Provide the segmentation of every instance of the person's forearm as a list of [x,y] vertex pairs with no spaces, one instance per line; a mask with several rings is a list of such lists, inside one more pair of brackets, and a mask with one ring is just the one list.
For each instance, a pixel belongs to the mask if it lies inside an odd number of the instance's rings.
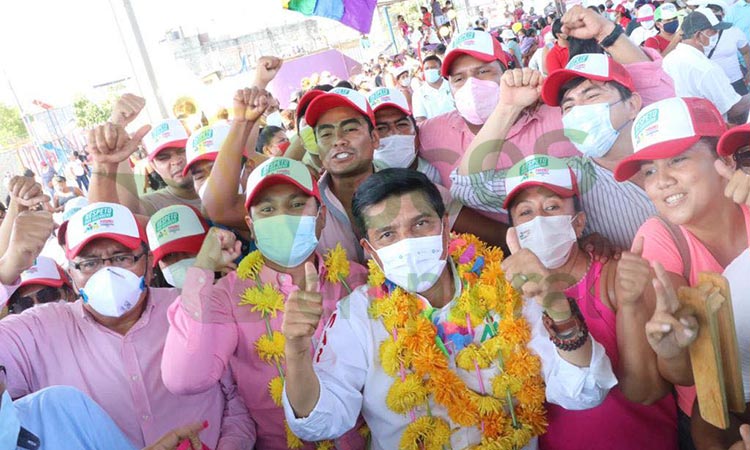
[[287,371],[285,377],[285,388],[287,397],[296,417],[301,418],[307,417],[313,410],[318,402],[320,395],[320,386],[318,378],[314,371],[311,357],[308,351],[297,355],[286,354],[286,361]]
[[681,42],[681,38],[674,38],[676,39],[672,39],[666,48],[661,54],[662,58],[666,56],[668,54]]
[[458,174],[465,176],[496,168],[506,138],[511,128],[522,113],[523,108],[507,105],[500,103],[494,110],[461,158],[458,168]]
[[750,109],[750,94],[744,94],[738,102],[733,105],[727,112],[727,118],[729,122],[739,124],[744,123],[747,114]]
[[660,357],[657,357],[657,362],[660,375],[666,380],[676,385],[686,386],[690,386],[694,384],[691,361],[690,360],[688,349],[684,349],[681,354],[673,358],[668,359]]
[[[95,164],[92,171],[92,175],[89,186],[88,198],[91,203],[100,202],[120,203],[127,207],[135,214],[143,214],[142,208],[137,196],[134,183],[132,183],[132,172],[123,174],[122,176],[118,173],[123,164],[127,165],[127,161],[119,165],[115,164]],[[132,186],[133,191],[129,191],[129,186]]]
[[244,213],[240,213],[241,217],[234,217],[245,209],[241,198],[237,196],[237,190],[239,185],[242,166],[241,164],[247,130],[252,127],[252,123],[244,121],[233,121],[229,132],[220,150],[210,175],[207,180],[205,191],[202,201],[207,214],[214,221],[223,225],[232,226],[244,222]]
[[699,450],[725,450],[729,448],[736,442],[740,440],[739,428],[741,424],[740,420],[730,412],[729,416],[730,420],[730,424],[728,430],[722,430],[708,423],[701,417],[697,400],[694,403],[693,411],[691,417],[691,433],[695,448]]
[[284,155],[285,157],[299,161],[301,161],[304,156],[306,151],[304,147],[302,139],[298,135],[294,135],[291,141],[290,145]]
[[746,69],[750,71],[750,45],[746,45],[748,46],[743,47],[740,51],[744,60]]
[[[650,59],[641,48],[633,43],[625,33],[622,33],[611,46],[605,48],[605,51],[610,54],[613,60],[623,65],[640,62],[648,62]],[[616,25],[610,21],[600,35],[596,37],[597,42],[600,42],[612,33]]]
[[6,215],[0,227],[0,255],[6,254],[9,244],[13,226],[13,224],[20,211],[17,203],[11,200],[6,212]]
[[650,313],[643,304],[630,304],[619,307],[616,314],[616,331],[618,350],[620,355],[619,368],[617,375],[619,388],[630,401],[643,404],[650,404],[660,399],[670,391],[671,386],[663,379],[659,373],[656,356],[649,345],[644,332],[645,325],[649,319]]

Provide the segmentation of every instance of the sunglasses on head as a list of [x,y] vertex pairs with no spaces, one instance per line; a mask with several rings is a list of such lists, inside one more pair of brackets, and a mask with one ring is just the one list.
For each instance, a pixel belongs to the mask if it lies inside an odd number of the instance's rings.
[[31,308],[37,304],[41,304],[53,302],[60,300],[61,296],[59,288],[51,287],[46,287],[33,294],[11,299],[8,310],[10,314],[19,314],[25,310]]

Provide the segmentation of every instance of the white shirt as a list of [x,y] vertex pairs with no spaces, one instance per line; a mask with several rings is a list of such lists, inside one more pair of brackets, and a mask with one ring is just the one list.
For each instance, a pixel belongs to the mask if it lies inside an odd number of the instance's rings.
[[744,33],[738,28],[734,26],[723,31],[712,56],[711,60],[720,66],[724,71],[730,81],[734,82],[743,78],[738,57],[738,50],[748,45],[748,40]]
[[[338,304],[336,317],[332,316],[324,339],[315,354],[314,368],[320,387],[320,396],[312,412],[305,418],[296,418],[284,391],[283,404],[287,421],[292,431],[303,440],[315,441],[339,436],[351,429],[361,412],[371,431],[373,450],[397,450],[403,431],[410,422],[410,416],[394,413],[386,405],[385,398],[394,379],[383,371],[379,356],[380,344],[391,336],[380,320],[371,319],[368,313],[369,301],[366,284]],[[592,339],[593,348],[590,366],[583,368],[572,365],[560,357],[542,323],[542,309],[535,301],[525,301],[523,316],[529,321],[532,333],[528,347],[541,358],[547,401],[574,410],[591,408],[600,404],[617,381],[603,347]],[[459,427],[448,418],[445,408],[430,398],[430,409],[433,415],[448,421],[453,431],[449,448],[462,449],[480,443],[481,433],[477,427]],[[457,369],[452,355],[450,365],[470,388],[478,392],[480,388],[476,373]],[[454,276],[456,291],[454,298],[450,303],[436,312],[440,321],[444,321],[461,292],[461,282]],[[484,386],[491,386],[490,380],[497,374],[497,368],[481,369]],[[475,329],[475,342],[479,344],[484,328],[483,324]],[[538,448],[537,438],[533,438],[523,450],[534,450]],[[426,408],[417,408],[417,418],[426,415]]]
[[742,253],[725,268],[723,275],[729,282],[735,326],[735,330],[738,344],[744,391],[744,397],[746,402],[750,401],[750,327],[744,325],[750,320],[750,277],[747,276],[750,270],[750,249],[747,249]]
[[631,41],[633,41],[636,45],[640,46],[645,40],[658,34],[658,30],[655,26],[650,30],[648,30],[642,26],[634,29],[630,36]]
[[719,65],[709,59],[700,51],[694,47],[680,42],[663,60],[663,69],[674,80],[675,93],[677,97],[698,97],[705,98],[711,101],[724,116],[741,98],[734,90],[728,77]]
[[450,90],[449,83],[444,79],[439,88],[435,89],[426,82],[416,90],[415,88],[412,98],[412,110],[414,118],[421,117],[425,117],[429,119],[448,112],[455,110],[455,104]]

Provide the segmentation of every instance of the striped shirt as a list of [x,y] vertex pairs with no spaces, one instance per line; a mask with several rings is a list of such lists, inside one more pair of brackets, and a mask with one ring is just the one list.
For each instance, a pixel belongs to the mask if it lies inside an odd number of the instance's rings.
[[[615,180],[612,172],[596,164],[588,158],[579,156],[564,158],[576,175],[581,196],[581,207],[586,216],[586,225],[583,235],[598,233],[605,237],[613,244],[623,249],[630,249],[634,238],[640,226],[650,217],[658,213],[643,189],[631,182],[620,183]],[[506,196],[505,177],[507,170],[503,169],[485,171],[466,176],[459,175],[456,168],[451,174],[452,183],[451,192],[453,198],[471,208],[508,215],[502,206]]]

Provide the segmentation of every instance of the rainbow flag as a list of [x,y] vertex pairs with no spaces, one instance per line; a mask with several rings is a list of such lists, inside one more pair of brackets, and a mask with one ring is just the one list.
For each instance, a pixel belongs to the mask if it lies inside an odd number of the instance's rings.
[[299,12],[307,16],[311,16],[324,17],[338,21],[363,33],[369,33],[371,27],[373,14],[378,0],[282,0],[283,7],[290,10]]

